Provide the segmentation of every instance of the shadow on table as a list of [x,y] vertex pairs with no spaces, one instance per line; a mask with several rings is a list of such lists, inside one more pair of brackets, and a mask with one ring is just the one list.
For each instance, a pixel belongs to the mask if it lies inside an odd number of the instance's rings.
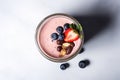
[[81,24],[83,28],[84,32],[85,40],[85,44],[87,42],[97,34],[102,31],[102,30],[107,29],[109,28],[109,24],[113,21],[114,16],[112,11],[109,10],[111,9],[106,9],[102,8],[102,9],[99,7],[95,7],[98,9],[94,9],[90,12],[93,12],[91,14],[83,15],[78,15],[80,14],[76,15],[72,14],[72,16],[78,20]]

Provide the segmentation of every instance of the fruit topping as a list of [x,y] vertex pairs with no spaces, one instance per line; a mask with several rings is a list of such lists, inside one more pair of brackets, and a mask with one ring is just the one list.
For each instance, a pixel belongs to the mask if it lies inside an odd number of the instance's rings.
[[67,55],[71,53],[73,49],[73,47],[76,45],[73,43],[66,42],[62,44],[62,48],[66,50],[66,53]]
[[58,34],[56,33],[52,33],[51,36],[52,40],[57,40],[58,38]]
[[64,49],[62,49],[59,55],[61,57],[65,56],[66,54],[66,50]]
[[73,23],[71,25],[70,23],[70,28],[75,29],[79,34],[82,30],[81,25],[79,24],[77,25]]
[[52,40],[57,40],[56,43],[58,46],[57,47],[57,51],[60,52],[59,57],[62,57],[71,53],[73,49],[73,48],[75,45],[74,41],[78,40],[80,38],[80,34],[79,34],[82,29],[81,30],[81,25],[77,25],[73,23],[72,24],[66,23],[62,26],[64,27],[61,26],[58,26],[56,29],[57,33],[52,33],[51,36]]
[[67,29],[65,32],[65,36],[64,41],[68,42],[72,42],[78,40],[79,39],[79,35],[77,31],[71,28]]
[[57,51],[61,52],[62,48],[62,46],[58,46],[57,49]]
[[66,42],[62,44],[62,48],[64,49],[68,48],[71,44],[67,42]]
[[65,40],[58,40],[56,41],[58,45],[62,45],[64,41]]
[[64,30],[68,29],[69,27],[70,29],[70,24],[69,23],[65,23],[64,26]]
[[71,46],[74,47],[75,45],[75,43],[74,42],[70,42]]
[[71,46],[70,46],[66,48],[66,55],[70,54],[72,51],[73,47]]
[[64,40],[64,36],[65,38],[64,34],[60,34],[59,33],[58,40]]
[[56,29],[57,32],[61,34],[62,32],[63,34],[63,30],[64,30],[62,26],[58,26]]

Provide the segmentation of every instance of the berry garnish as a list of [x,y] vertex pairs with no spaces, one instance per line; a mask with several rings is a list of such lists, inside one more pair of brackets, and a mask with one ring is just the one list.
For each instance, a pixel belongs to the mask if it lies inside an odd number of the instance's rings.
[[68,42],[72,42],[78,40],[79,39],[79,35],[77,31],[74,29],[70,28],[65,31],[65,36],[64,41]]
[[73,47],[74,42],[73,44],[68,42],[66,42],[62,44],[62,48],[66,50],[66,55],[70,54],[72,52],[74,45]]
[[69,23],[65,23],[64,26],[64,30],[68,29],[69,27],[70,29],[70,24]]
[[73,48],[75,45],[75,44],[76,43],[72,42],[70,43]]
[[52,32],[51,37],[53,40],[57,40],[58,38],[58,34],[57,33],[53,33]]
[[66,42],[62,44],[62,48],[65,49],[70,46],[70,43]]
[[64,49],[62,49],[59,55],[59,57],[62,57],[66,55],[66,50]]
[[63,70],[67,69],[70,65],[69,63],[64,63],[60,65],[60,69]]
[[64,36],[65,38],[64,34],[60,34],[59,33],[58,40],[64,40]]
[[64,41],[65,40],[58,40],[56,41],[58,45],[62,45]]
[[80,68],[84,68],[90,64],[89,60],[83,60],[79,62],[79,66]]
[[75,25],[77,24],[72,23],[71,25],[70,23],[70,28],[75,29],[79,34],[82,30],[81,25],[79,24]]
[[60,51],[62,50],[62,46],[58,46],[57,49],[57,51],[61,52]]
[[71,53],[73,48],[74,47],[70,46],[66,48],[66,53],[67,55]]
[[62,26],[58,26],[56,29],[57,32],[61,34],[62,32],[63,34],[63,30],[64,30]]

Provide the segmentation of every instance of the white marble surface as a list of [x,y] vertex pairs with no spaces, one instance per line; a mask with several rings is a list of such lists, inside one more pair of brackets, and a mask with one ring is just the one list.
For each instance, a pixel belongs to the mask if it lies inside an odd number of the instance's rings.
[[[0,80],[120,80],[120,61],[119,63],[120,57],[120,1],[118,0],[0,0]],[[41,56],[35,43],[35,31],[38,24],[42,19],[48,15],[53,13],[57,13],[62,12],[60,13],[75,14],[88,14],[92,13],[92,9],[95,8],[95,5],[100,5],[104,9],[110,9],[111,13],[116,16],[114,16],[114,20],[108,25],[109,27],[98,34],[85,43],[84,48],[85,46],[85,50],[83,54],[80,54],[73,59],[69,61],[67,62],[69,62],[71,66],[67,70],[63,71],[59,69],[59,67],[60,63],[57,63],[51,62],[47,60],[43,57]],[[78,62],[83,59],[88,59],[92,62],[89,66],[84,69],[80,69],[78,66]]]

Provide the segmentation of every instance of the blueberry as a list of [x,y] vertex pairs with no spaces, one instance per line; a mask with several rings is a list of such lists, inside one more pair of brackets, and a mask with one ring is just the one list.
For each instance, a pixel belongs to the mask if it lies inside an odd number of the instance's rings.
[[52,32],[51,37],[53,40],[57,40],[58,38],[58,34],[57,33],[53,33]]
[[83,60],[79,62],[79,66],[80,68],[84,68],[90,64],[89,60]]
[[86,49],[82,48],[79,53],[80,54],[84,52],[85,50]]
[[63,29],[64,30],[62,26],[58,26],[56,29],[57,32],[59,33],[63,33]]
[[64,40],[64,36],[65,38],[64,34],[60,34],[59,33],[58,40]]
[[64,26],[65,31],[66,29],[70,28],[70,24],[69,23],[65,23]]
[[66,68],[64,64],[61,64],[60,67],[61,70],[65,70]]
[[69,63],[64,63],[60,65],[60,69],[63,70],[64,70],[70,66]]
[[86,66],[85,61],[80,61],[79,64],[80,69],[81,68],[85,68]]

